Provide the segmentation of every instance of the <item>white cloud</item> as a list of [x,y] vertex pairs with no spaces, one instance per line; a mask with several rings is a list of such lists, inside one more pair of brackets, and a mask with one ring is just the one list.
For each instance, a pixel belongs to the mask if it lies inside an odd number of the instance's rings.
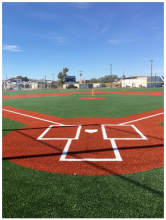
[[73,2],[69,4],[77,8],[88,8],[89,7],[89,3],[87,2],[75,2],[73,3]]
[[63,44],[65,42],[65,38],[63,37],[56,36],[56,37],[51,38],[53,39],[59,43]]
[[103,28],[101,32],[102,34],[106,32],[109,28],[110,25],[107,25],[107,26]]
[[21,50],[20,50],[18,46],[14,45],[4,45],[3,48],[4,50],[15,51],[23,51]]
[[114,40],[109,40],[108,43],[116,45],[127,43],[133,41],[135,40],[133,39],[125,39],[127,40],[123,39],[119,40],[120,39],[116,39]]
[[115,45],[119,44],[119,40],[109,40],[108,42],[111,44],[117,44]]
[[53,33],[52,35],[51,33],[52,36],[46,38],[53,40],[56,44],[65,44],[66,43],[66,39],[64,37],[60,36],[57,35]]

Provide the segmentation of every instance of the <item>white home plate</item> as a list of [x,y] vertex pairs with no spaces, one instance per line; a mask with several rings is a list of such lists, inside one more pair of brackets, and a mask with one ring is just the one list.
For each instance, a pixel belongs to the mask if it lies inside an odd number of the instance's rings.
[[98,129],[85,129],[85,132],[89,133],[93,133],[98,132]]

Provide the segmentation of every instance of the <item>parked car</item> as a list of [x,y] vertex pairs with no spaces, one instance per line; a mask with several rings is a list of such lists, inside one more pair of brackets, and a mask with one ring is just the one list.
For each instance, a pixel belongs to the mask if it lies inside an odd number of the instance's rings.
[[70,85],[65,88],[69,89],[77,89],[79,87],[72,85]]

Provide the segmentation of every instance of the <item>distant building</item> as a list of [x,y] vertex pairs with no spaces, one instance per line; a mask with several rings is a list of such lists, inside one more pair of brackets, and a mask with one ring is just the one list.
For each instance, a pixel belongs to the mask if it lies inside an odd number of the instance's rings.
[[164,77],[162,76],[152,76],[152,78],[151,80],[151,76],[137,76],[125,77],[123,74],[122,79],[122,87],[162,87],[164,84]]
[[16,75],[15,78],[17,79],[21,79],[23,78],[19,75]]
[[22,77],[18,75],[12,78],[8,79],[8,82],[11,82],[12,84],[12,82],[16,84],[17,83],[21,83],[22,82],[22,78],[24,77]]
[[89,80],[79,80],[79,82],[80,84],[85,83],[89,83],[91,81]]

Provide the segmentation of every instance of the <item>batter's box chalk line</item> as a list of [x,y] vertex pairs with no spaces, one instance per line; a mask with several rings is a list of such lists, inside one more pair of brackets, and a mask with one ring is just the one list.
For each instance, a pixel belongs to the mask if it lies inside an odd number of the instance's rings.
[[[148,140],[144,134],[142,134],[142,132],[137,129],[135,125],[130,125],[112,124],[103,124],[105,125],[101,125],[101,128],[103,137],[103,141],[106,140],[110,140],[112,149],[113,149],[115,156],[115,158],[73,158],[67,159],[66,157],[70,147],[72,140],[79,140],[80,133],[81,131],[82,125],[51,125],[36,139],[39,140],[67,140],[67,142],[62,153],[61,158],[60,156],[60,161],[122,161],[122,159],[121,157],[117,146],[115,140]],[[136,133],[136,134],[140,136],[139,138],[125,138],[121,137],[113,138],[108,137],[108,135],[106,131],[106,127],[114,127],[132,127]],[[65,137],[56,137],[46,138],[44,137],[49,131],[52,127],[60,128],[64,127],[66,128],[77,127],[77,130],[75,136],[71,137],[63,138]],[[88,133],[94,133],[89,130],[95,130],[93,129],[88,129],[89,131]]]

